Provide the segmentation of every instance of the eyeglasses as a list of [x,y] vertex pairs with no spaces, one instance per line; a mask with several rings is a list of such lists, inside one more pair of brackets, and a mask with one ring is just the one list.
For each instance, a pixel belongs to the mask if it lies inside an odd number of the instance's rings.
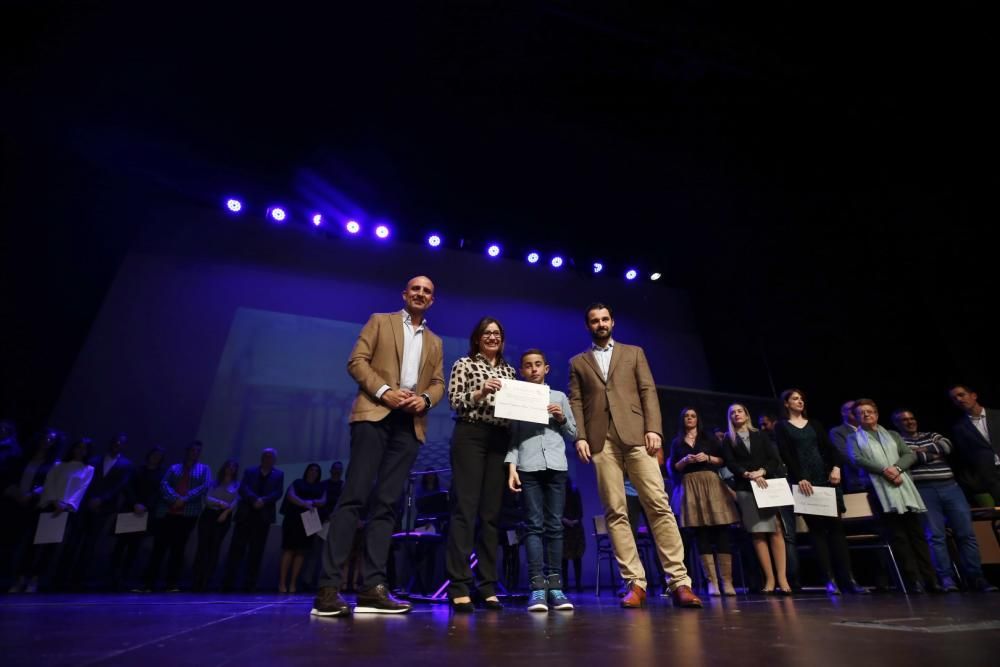
[[484,332],[481,337],[484,339],[489,339],[493,338],[498,339],[502,339],[502,334],[499,332]]

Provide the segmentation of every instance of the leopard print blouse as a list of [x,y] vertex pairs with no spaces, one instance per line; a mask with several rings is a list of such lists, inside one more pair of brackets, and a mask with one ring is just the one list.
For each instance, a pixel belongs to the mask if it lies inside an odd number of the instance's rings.
[[495,394],[491,394],[483,401],[476,403],[473,399],[473,394],[481,389],[487,378],[516,379],[515,369],[504,361],[493,367],[483,355],[477,353],[474,357],[463,356],[453,363],[448,385],[449,402],[454,412],[454,418],[459,421],[472,422],[480,422],[493,425],[508,426],[510,420],[494,417],[495,401]]

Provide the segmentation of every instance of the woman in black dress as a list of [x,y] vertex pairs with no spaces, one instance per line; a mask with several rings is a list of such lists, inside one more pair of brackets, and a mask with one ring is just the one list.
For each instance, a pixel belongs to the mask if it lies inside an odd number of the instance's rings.
[[[326,501],[326,488],[321,479],[321,467],[316,463],[310,463],[305,470],[303,477],[294,481],[287,491],[280,510],[284,516],[282,527],[282,552],[278,590],[281,593],[296,593],[297,584],[306,554],[310,547],[310,536],[306,535],[301,515],[305,512],[322,507]],[[289,569],[292,575],[289,581]]]

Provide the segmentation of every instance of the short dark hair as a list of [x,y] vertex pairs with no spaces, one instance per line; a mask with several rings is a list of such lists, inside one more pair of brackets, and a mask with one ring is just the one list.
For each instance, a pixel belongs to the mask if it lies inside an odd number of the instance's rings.
[[854,401],[854,406],[851,408],[857,418],[857,411],[859,407],[866,405],[872,406],[877,413],[879,411],[877,406],[875,402],[871,399],[865,398],[861,398]]
[[964,389],[968,393],[978,393],[975,389],[965,384],[956,383],[950,385],[947,390],[949,394],[956,388],[960,388]]
[[585,323],[589,323],[589,315],[592,311],[601,309],[605,309],[609,311],[609,315],[613,320],[614,316],[613,309],[608,305],[601,302],[592,302],[587,308],[585,312]]
[[545,354],[539,349],[535,348],[531,348],[524,351],[521,356],[520,359],[521,364],[523,365],[525,357],[532,354],[541,356],[545,364],[548,364]]
[[894,410],[891,414],[891,419],[894,421],[903,413],[907,412],[915,415],[911,409],[903,407],[905,408],[898,408]]

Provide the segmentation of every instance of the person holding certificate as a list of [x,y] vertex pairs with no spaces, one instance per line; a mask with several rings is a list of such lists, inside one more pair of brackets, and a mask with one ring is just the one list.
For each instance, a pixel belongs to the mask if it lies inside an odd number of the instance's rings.
[[[818,422],[807,417],[804,394],[799,389],[789,389],[781,393],[783,419],[776,424],[774,429],[780,456],[787,467],[789,482],[797,485],[800,493],[808,497],[814,494],[814,487],[831,487],[835,489],[836,512],[845,512],[841,485],[841,462],[839,453],[830,440],[825,429]],[[856,583],[852,574],[848,547],[840,516],[822,516],[814,514],[801,514],[807,525],[819,566],[826,579],[826,591],[832,595],[839,595],[841,591],[835,577],[832,562],[835,558],[844,589],[852,593],[867,593],[868,591]]]
[[[450,499],[451,508],[446,560],[446,569],[450,582],[448,592],[454,612],[472,612],[474,608],[470,595],[474,577],[469,562],[475,540],[480,576],[478,591],[487,609],[498,610],[502,608],[495,591],[497,575],[496,556],[498,540],[497,525],[506,481],[504,463],[510,438],[509,421],[495,416],[495,395],[505,380],[515,380],[515,370],[503,357],[504,338],[503,327],[494,317],[483,317],[472,330],[468,355],[460,358],[453,364],[448,385],[448,397],[457,423],[452,436],[450,453],[452,472]],[[477,515],[479,520],[479,534],[474,540]]]
[[205,506],[198,519],[197,528],[198,543],[193,567],[192,590],[200,592],[207,588],[217,567],[222,542],[230,529],[232,516],[239,500],[239,463],[233,459],[228,459],[219,469],[213,486],[205,495]]
[[[311,535],[306,534],[302,514],[313,509],[318,509],[326,504],[326,486],[321,480],[321,467],[316,463],[309,463],[306,468],[303,477],[295,480],[286,492],[280,511],[284,516],[282,524],[282,551],[278,589],[279,593],[297,593],[297,584],[306,554],[311,545]],[[291,567],[291,579],[287,578]]]
[[781,477],[783,473],[783,464],[775,446],[767,436],[753,427],[748,410],[742,404],[734,403],[727,409],[728,435],[723,447],[723,457],[726,465],[733,474],[744,529],[751,534],[753,545],[765,578],[762,592],[766,594],[778,593],[790,595],[791,589],[786,576],[786,558],[784,537],[776,508],[759,509],[751,487],[751,483],[766,489],[768,477]]
[[[673,477],[681,482],[674,487],[673,506],[681,527],[693,530],[708,582],[708,595],[713,596],[736,596],[732,581],[732,550],[729,533],[730,525],[740,521],[730,493],[718,473],[723,464],[722,445],[704,432],[699,415],[693,408],[688,407],[681,410],[677,434],[671,443],[669,465]],[[721,587],[716,574],[716,553],[718,557]]]

